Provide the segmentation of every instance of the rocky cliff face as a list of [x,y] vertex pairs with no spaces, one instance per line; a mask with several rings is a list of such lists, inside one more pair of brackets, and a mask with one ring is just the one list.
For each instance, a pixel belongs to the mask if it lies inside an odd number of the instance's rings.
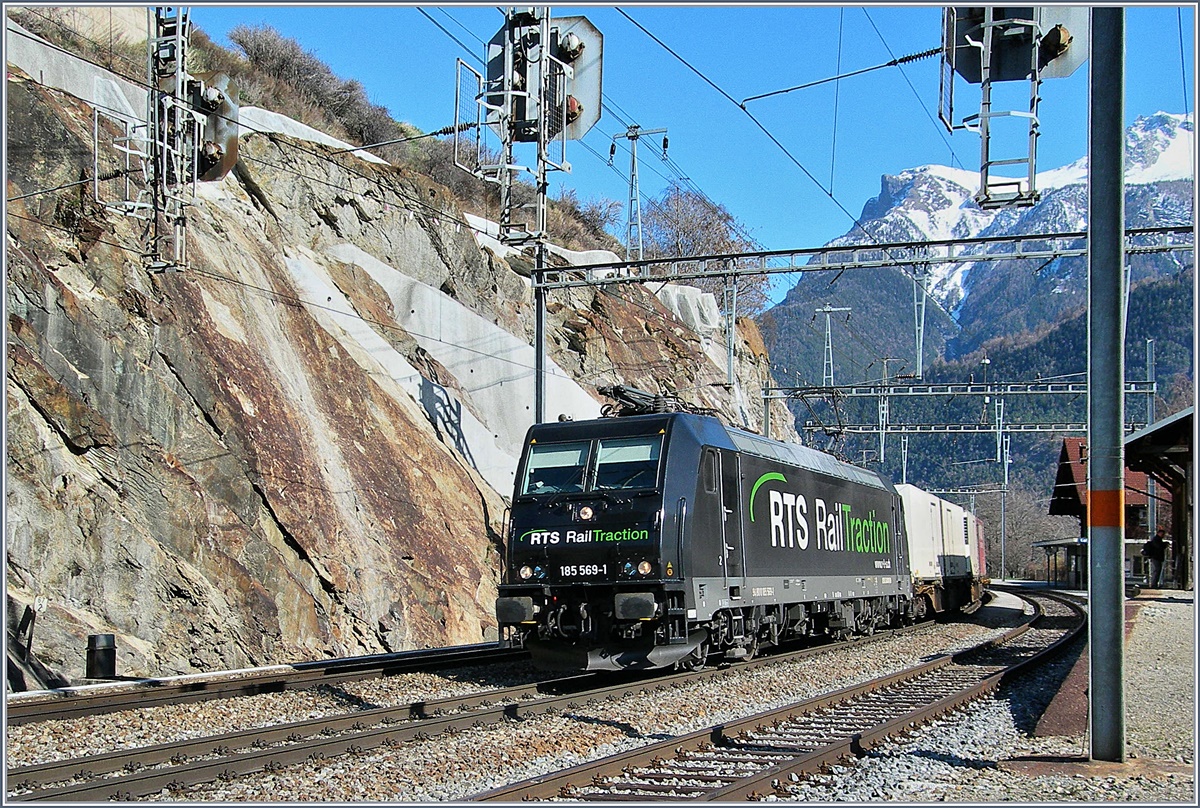
[[[486,640],[494,635],[493,601],[499,572],[504,499],[531,405],[533,301],[521,259],[483,250],[442,187],[423,177],[276,134],[248,134],[234,175],[202,189],[187,217],[188,267],[180,272],[149,274],[142,264],[143,226],[92,201],[90,183],[13,201],[7,219],[7,582],[9,623],[40,594],[50,605],[37,619],[34,653],[71,679],[82,676],[86,634],[116,633],[119,674],[148,676]],[[739,390],[726,390],[722,332],[687,325],[646,290],[554,292],[550,300],[550,356],[555,365],[547,410],[585,417],[599,411],[594,386],[620,382],[680,395],[757,429],[759,381],[768,377],[761,337],[745,322],[738,338]],[[91,109],[83,102],[9,70],[9,198],[92,176]],[[470,333],[478,341],[465,346],[451,333]],[[772,429],[789,420],[778,408]]]

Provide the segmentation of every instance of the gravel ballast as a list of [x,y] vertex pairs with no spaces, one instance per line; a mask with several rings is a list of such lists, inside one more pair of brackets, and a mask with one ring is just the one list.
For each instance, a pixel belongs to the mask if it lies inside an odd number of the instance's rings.
[[1118,764],[1088,763],[1089,743],[1087,735],[1034,737],[1035,723],[1078,655],[1069,654],[1050,669],[1002,688],[997,697],[982,700],[899,741],[883,744],[852,765],[788,787],[778,800],[799,801],[1015,802],[1028,803],[1066,801],[1099,802],[1113,801],[1196,804],[1195,771],[1195,620],[1193,592],[1145,592],[1125,647],[1126,763]]
[[[983,610],[973,620],[923,627],[918,632],[751,670],[733,668],[717,680],[594,704],[582,704],[570,710],[310,763],[146,798],[163,801],[401,801],[406,802],[461,801],[489,789],[803,699],[905,668],[931,656],[964,648],[996,634],[1020,617],[1015,609]],[[1011,762],[1087,756],[1087,737],[1033,737],[1039,715],[1078,654],[959,712],[872,750],[866,757],[815,778],[789,784],[770,799],[790,801],[1021,802],[1076,801],[1194,802],[1194,614],[1191,593],[1163,593],[1153,599],[1145,595],[1126,649],[1127,745],[1131,762],[1103,770],[1045,771]],[[133,723],[114,715],[103,720],[108,739],[95,739],[102,729],[81,719],[9,728],[8,766],[77,752],[72,739],[88,734],[108,749],[154,743],[198,731],[192,726],[251,726],[280,719],[269,717],[285,711],[289,720],[328,709],[325,697],[310,694],[301,701],[272,706],[261,697],[188,705],[186,712],[164,708],[141,711]],[[415,675],[407,682],[363,684],[341,694],[374,705],[477,689],[483,670],[457,679],[436,674]],[[530,678],[529,671],[511,670],[487,676],[492,687]],[[132,737],[111,736],[122,725]]]

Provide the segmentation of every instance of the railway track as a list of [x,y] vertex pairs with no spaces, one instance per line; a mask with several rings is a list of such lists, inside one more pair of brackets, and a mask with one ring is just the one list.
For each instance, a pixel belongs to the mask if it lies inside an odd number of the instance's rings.
[[[642,692],[666,690],[681,683],[729,676],[732,670],[741,671],[820,654],[846,644],[830,644],[739,662],[735,666],[672,674],[584,674],[462,696],[366,710],[212,736],[10,768],[7,774],[10,801],[91,801],[135,798],[167,791],[181,792],[192,786],[255,772],[272,772],[300,762],[356,754],[483,725],[576,708],[580,704],[620,698]],[[864,645],[918,629],[921,625],[876,633],[871,637],[850,641],[848,645]]]
[[934,659],[916,667],[807,701],[705,729],[628,752],[476,795],[474,801],[514,801],[552,799],[607,802],[697,799],[731,801],[757,800],[772,794],[785,795],[788,782],[869,750],[873,745],[955,709],[998,688],[1002,681],[1047,658],[1076,636],[1086,623],[1080,606],[1043,594],[1023,596],[1037,605],[1035,619],[973,649]]
[[273,693],[389,676],[409,672],[517,660],[527,657],[527,652],[501,647],[494,643],[479,644],[282,665],[211,675],[206,674],[109,682],[55,690],[10,694],[7,700],[7,723],[11,725],[103,714],[128,709]]

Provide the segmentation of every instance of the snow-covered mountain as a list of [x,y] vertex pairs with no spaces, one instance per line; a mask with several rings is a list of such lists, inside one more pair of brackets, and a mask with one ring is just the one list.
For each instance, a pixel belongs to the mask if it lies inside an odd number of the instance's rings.
[[[882,177],[879,194],[865,204],[857,226],[829,246],[1083,231],[1087,223],[1087,157],[1037,175],[1039,202],[1031,207],[982,210],[973,199],[979,184],[978,172],[926,164]],[[1086,262],[1082,259],[1060,259],[1036,268],[1025,262],[1009,262],[930,266],[929,291],[937,305],[928,307],[924,347],[926,363],[939,357],[954,358],[974,351],[990,339],[1040,331],[1078,310],[1086,299]],[[843,339],[834,351],[843,353],[841,379],[878,377],[880,356],[903,357],[910,373],[916,364],[912,280],[903,271],[847,271],[833,283],[822,273],[805,273],[781,303],[763,315],[764,331],[775,363],[818,384],[821,378],[823,330],[813,326],[813,309],[827,303],[853,309],[848,328],[857,339]],[[1193,214],[1195,150],[1194,116],[1161,112],[1137,119],[1126,132],[1126,220],[1129,227],[1190,224]],[[1133,283],[1178,271],[1183,256],[1170,254],[1131,257]]]
[[[875,241],[892,242],[946,239],[1033,232],[1071,232],[1086,228],[1086,187],[1088,162],[1086,155],[1064,167],[1037,173],[1037,186],[1042,198],[1034,208],[983,210],[973,200],[979,186],[978,172],[928,164],[883,177],[880,194],[865,204],[860,221]],[[1126,133],[1126,186],[1136,186],[1191,180],[1195,174],[1194,116],[1159,112],[1151,116],[1139,117]],[[972,285],[969,278],[976,265],[935,265],[929,291],[957,320]],[[856,229],[830,243],[836,245],[866,242],[861,230]],[[1179,224],[1190,220],[1190,208],[1180,210]],[[1139,211],[1129,211],[1131,220]]]

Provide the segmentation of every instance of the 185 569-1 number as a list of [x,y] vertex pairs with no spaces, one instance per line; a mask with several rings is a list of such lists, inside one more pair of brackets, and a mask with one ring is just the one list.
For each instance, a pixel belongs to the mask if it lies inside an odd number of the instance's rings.
[[607,574],[607,564],[580,564],[578,565],[561,565],[559,569],[559,574],[563,577],[572,577],[601,576]]

